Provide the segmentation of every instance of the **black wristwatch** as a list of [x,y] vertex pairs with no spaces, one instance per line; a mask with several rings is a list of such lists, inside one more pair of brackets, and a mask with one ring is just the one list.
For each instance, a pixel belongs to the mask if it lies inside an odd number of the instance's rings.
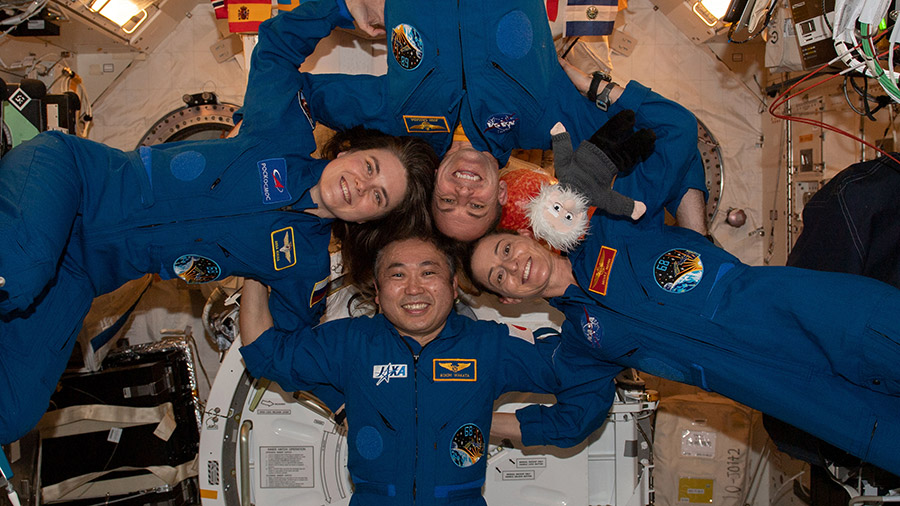
[[614,82],[608,82],[604,88],[596,97],[594,101],[597,108],[603,111],[607,111],[610,106],[610,100],[609,96],[611,92],[617,84]]
[[611,82],[611,77],[608,73],[601,71],[597,71],[592,73],[592,79],[586,96],[590,101],[595,102],[597,98],[597,94],[599,86],[601,82]]

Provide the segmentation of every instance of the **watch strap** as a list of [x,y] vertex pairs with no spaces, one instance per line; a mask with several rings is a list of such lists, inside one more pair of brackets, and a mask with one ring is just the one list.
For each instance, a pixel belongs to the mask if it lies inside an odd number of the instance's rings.
[[599,71],[595,71],[592,75],[592,79],[587,92],[587,97],[591,102],[596,101],[598,89],[601,82],[610,82],[611,78],[609,74],[605,72]]
[[609,96],[611,92],[617,85],[615,82],[609,81],[600,93],[596,97],[594,101],[597,107],[603,111],[609,110],[610,105],[610,100]]

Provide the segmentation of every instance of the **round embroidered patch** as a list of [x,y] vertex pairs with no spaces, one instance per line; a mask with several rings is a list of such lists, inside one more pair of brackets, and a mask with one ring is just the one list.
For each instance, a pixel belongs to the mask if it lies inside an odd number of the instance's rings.
[[685,249],[672,249],[661,255],[656,261],[653,269],[656,282],[663,290],[672,293],[683,293],[691,290],[699,284],[703,275],[703,266],[698,253]]
[[403,68],[407,70],[413,70],[418,67],[423,58],[424,52],[424,46],[419,33],[413,26],[405,24],[400,24],[393,28],[391,38],[391,46],[393,55],[398,64]]
[[505,15],[499,22],[497,26],[496,37],[496,43],[501,52],[506,56],[513,59],[518,59],[524,57],[531,49],[533,42],[533,30],[532,25],[527,15],[520,10],[515,10]]
[[603,336],[603,329],[599,322],[596,318],[585,313],[581,318],[582,331],[586,339],[592,348],[600,348],[600,344]]
[[469,423],[462,426],[457,430],[451,441],[450,456],[453,463],[459,467],[463,468],[471,466],[478,462],[483,455],[485,450],[485,442],[482,431],[477,425]]
[[213,260],[199,255],[187,254],[176,259],[173,264],[173,270],[176,275],[188,283],[192,284],[209,282],[217,279],[221,273],[219,265]]
[[171,161],[170,166],[170,170],[174,177],[182,181],[190,181],[195,179],[201,175],[205,168],[206,159],[203,155],[195,151],[188,151],[176,155]]
[[371,426],[365,426],[357,433],[356,442],[356,446],[357,450],[362,457],[368,460],[374,460],[382,454],[383,450],[383,440],[381,435],[378,430]]

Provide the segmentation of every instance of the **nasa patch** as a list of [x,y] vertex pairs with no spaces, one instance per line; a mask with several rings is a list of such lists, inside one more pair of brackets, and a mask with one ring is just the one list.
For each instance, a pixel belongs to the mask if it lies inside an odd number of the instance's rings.
[[485,446],[484,436],[480,428],[476,424],[468,423],[461,426],[454,435],[451,442],[450,455],[451,461],[459,467],[463,468],[471,466],[477,463],[484,454]]
[[393,55],[398,64],[405,70],[413,70],[418,67],[423,58],[424,52],[424,46],[420,34],[413,26],[405,24],[400,24],[392,29],[391,40],[391,46]]
[[187,254],[179,257],[173,263],[173,270],[175,274],[189,284],[193,284],[204,283],[216,280],[221,273],[221,267],[213,260],[199,255]]
[[594,317],[588,314],[585,309],[585,314],[581,319],[581,325],[582,331],[587,341],[592,348],[600,348],[603,335],[603,329],[598,320]]
[[499,113],[491,116],[486,120],[484,133],[489,133],[502,134],[510,131],[517,125],[518,119],[515,113]]
[[684,293],[690,291],[700,283],[703,275],[703,266],[698,253],[685,249],[672,249],[661,255],[654,264],[653,273],[657,284],[664,290],[671,293]]
[[283,157],[259,161],[258,166],[260,177],[260,187],[264,204],[275,204],[292,200],[291,194],[286,186],[287,182],[287,176],[286,161]]

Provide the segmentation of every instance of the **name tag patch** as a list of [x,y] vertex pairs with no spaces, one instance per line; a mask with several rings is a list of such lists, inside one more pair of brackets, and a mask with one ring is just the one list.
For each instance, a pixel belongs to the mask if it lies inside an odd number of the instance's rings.
[[617,250],[604,246],[602,246],[594,268],[589,286],[589,291],[605,296],[606,294],[610,275]]
[[685,293],[696,287],[701,281],[703,274],[703,266],[698,253],[685,249],[672,249],[661,255],[654,264],[653,273],[657,284],[664,290],[671,293]]
[[405,128],[408,133],[448,133],[450,132],[447,120],[442,116],[427,116],[405,115],[403,117]]
[[275,231],[271,233],[271,240],[273,256],[274,269],[277,271],[288,268],[296,264],[296,257],[293,227],[287,227]]
[[472,382],[477,381],[477,359],[433,359],[433,381],[465,381]]
[[286,162],[284,158],[276,158],[259,161],[258,166],[260,178],[260,187],[264,204],[274,204],[291,201],[292,197],[287,187],[287,173]]
[[390,379],[399,378],[407,378],[407,364],[392,364],[390,363],[385,365],[377,365],[373,366],[373,379],[377,379],[376,386],[377,386],[383,383],[389,383]]

